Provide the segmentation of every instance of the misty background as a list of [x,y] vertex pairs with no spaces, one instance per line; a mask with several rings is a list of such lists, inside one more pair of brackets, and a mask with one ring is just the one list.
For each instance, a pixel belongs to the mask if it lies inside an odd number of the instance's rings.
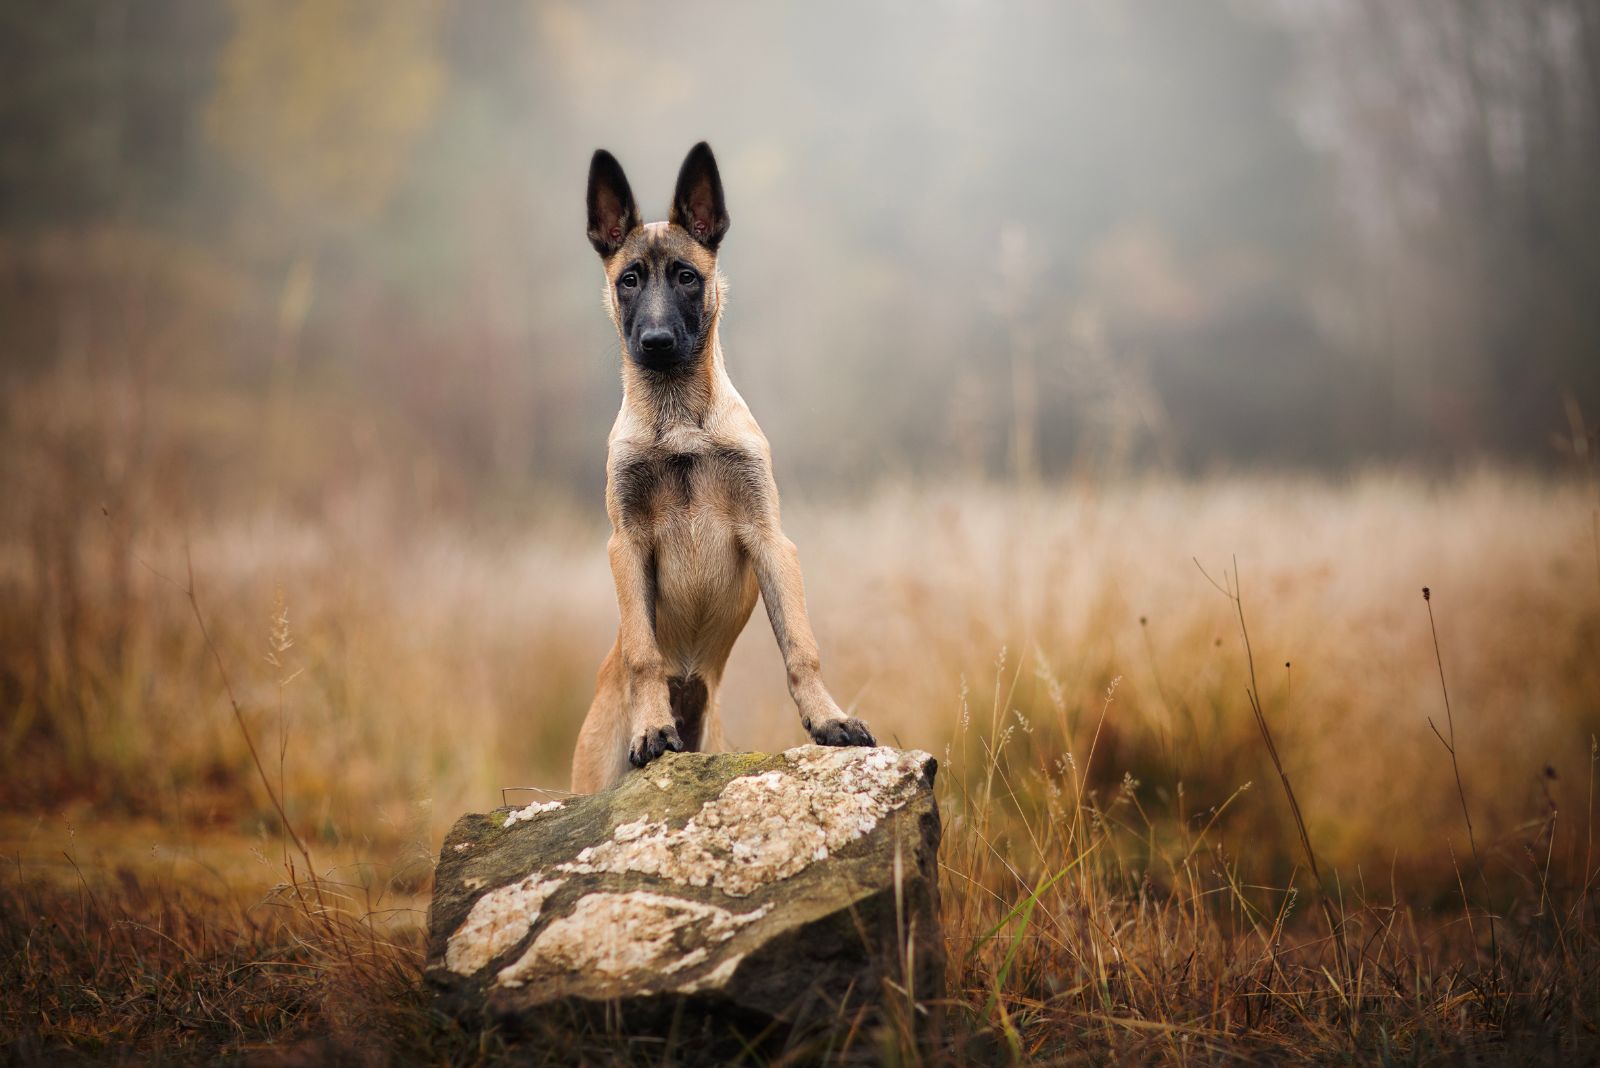
[[1450,468],[1491,458],[1554,469],[1580,453],[1600,396],[1600,14],[1581,0],[1288,0],[1230,3],[648,5],[146,1],[7,6],[0,16],[0,291],[8,484],[69,508],[152,497],[181,512],[233,504],[317,509],[357,486],[380,486],[407,510],[562,501],[598,507],[606,434],[619,397],[617,340],[600,306],[601,270],[583,235],[583,182],[594,147],[617,153],[649,218],[662,218],[681,156],[702,137],[717,150],[734,222],[721,259],[732,293],[722,332],[731,374],[771,438],[786,492],[832,494],[908,477],[1040,478],[1256,468],[1338,471],[1391,461]]
[[[647,215],[662,218],[681,159],[700,138],[715,146],[733,220],[720,257],[732,291],[721,334],[731,375],[769,437],[831,694],[886,740],[942,753],[958,730],[1011,741],[1042,769],[1100,746],[1092,786],[1184,821],[1275,775],[1243,695],[1260,667],[1264,703],[1330,864],[1416,864],[1415,883],[1455,895],[1460,880],[1439,828],[1456,826],[1459,794],[1433,731],[1446,672],[1476,818],[1521,858],[1529,819],[1592,810],[1583,760],[1600,722],[1600,476],[1592,435],[1600,394],[1600,5],[1569,0],[1289,0],[755,5],[249,0],[64,0],[0,6],[0,762],[0,854],[23,848],[77,879],[41,813],[144,855],[152,838],[119,820],[228,831],[243,862],[286,823],[332,848],[362,845],[415,891],[455,814],[501,803],[503,787],[559,788],[617,618],[602,508],[606,438],[620,400],[619,343],[601,305],[602,269],[585,236],[585,171],[597,146],[617,154]],[[758,613],[730,660],[721,693],[730,746],[778,751],[802,739],[771,629]],[[1256,789],[1229,811],[1229,829],[1288,879],[1297,837],[1272,789]],[[1241,649],[1233,606],[1194,566],[1244,583],[1253,653]]]

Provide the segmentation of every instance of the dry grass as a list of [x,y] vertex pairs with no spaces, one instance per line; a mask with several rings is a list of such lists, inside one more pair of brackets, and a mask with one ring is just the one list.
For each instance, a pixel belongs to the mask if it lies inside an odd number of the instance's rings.
[[[984,486],[895,489],[849,505],[788,504],[831,685],[881,736],[940,755],[951,1003],[932,1060],[1592,1059],[1600,1015],[1592,740],[1600,725],[1600,598],[1592,492],[1579,484],[1485,470],[1443,482],[1376,473],[1339,484],[1266,478],[1085,484],[1032,493]],[[502,786],[565,786],[565,761],[615,618],[596,517],[553,511],[528,527],[411,516],[362,491],[304,521],[289,510],[177,521],[137,501],[93,512],[38,489],[0,548],[0,653],[7,837],[0,977],[13,1056],[40,1061],[66,1052],[207,1058],[272,1042],[303,1055],[470,1063],[499,1056],[498,1039],[463,1035],[430,1013],[417,985],[418,914],[384,910],[416,904],[442,832],[459,812],[498,804]],[[782,748],[800,739],[772,644],[758,617],[736,652],[723,702],[732,744]],[[201,877],[142,857],[161,834],[219,857],[228,838],[260,856]],[[1429,722],[1447,723],[1423,586],[1430,586],[1462,790]],[[184,594],[186,558],[240,716],[235,715]],[[661,1060],[662,1048],[588,1036],[590,1059]],[[856,1037],[847,1057],[917,1056],[894,1031]],[[322,873],[316,880],[283,835],[269,787]],[[1194,566],[1241,588],[1253,665],[1241,640],[1239,609]],[[1304,817],[1304,840],[1283,790],[1290,783]],[[267,870],[287,886],[259,904]],[[66,827],[106,829],[81,844]]]

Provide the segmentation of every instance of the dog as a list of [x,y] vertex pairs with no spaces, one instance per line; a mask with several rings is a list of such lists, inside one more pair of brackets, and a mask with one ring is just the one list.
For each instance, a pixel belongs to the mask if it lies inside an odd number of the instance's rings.
[[816,641],[808,619],[797,551],[781,528],[769,443],[727,374],[718,332],[726,292],[716,255],[730,223],[716,160],[705,141],[692,148],[681,166],[667,222],[643,223],[623,170],[609,151],[597,150],[591,160],[586,195],[589,240],[601,258],[605,275],[604,303],[621,341],[623,400],[608,440],[606,508],[613,529],[607,545],[620,616],[618,636],[598,673],[595,695],[575,745],[572,791],[597,792],[669,751],[716,751],[725,747],[716,694],[729,653],[760,596],[785,664],[788,688],[812,741],[831,746],[875,746],[869,727],[841,711],[823,683]]

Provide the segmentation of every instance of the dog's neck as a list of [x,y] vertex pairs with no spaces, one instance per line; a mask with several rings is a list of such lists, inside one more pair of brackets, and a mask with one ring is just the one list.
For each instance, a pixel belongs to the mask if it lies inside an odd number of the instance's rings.
[[709,416],[717,410],[732,388],[725,369],[716,323],[712,323],[699,359],[689,368],[664,374],[641,369],[625,356],[623,363],[623,406],[641,426],[649,427],[658,439],[672,430],[704,427]]

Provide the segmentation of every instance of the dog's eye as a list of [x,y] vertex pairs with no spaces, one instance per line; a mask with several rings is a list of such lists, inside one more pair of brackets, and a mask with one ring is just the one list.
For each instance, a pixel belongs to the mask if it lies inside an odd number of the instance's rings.
[[635,272],[629,271],[620,276],[619,281],[619,285],[624,288],[631,289],[636,288],[639,281],[638,276]]
[[678,280],[679,284],[687,287],[696,283],[699,279],[697,274],[690,270],[681,270],[678,276]]

